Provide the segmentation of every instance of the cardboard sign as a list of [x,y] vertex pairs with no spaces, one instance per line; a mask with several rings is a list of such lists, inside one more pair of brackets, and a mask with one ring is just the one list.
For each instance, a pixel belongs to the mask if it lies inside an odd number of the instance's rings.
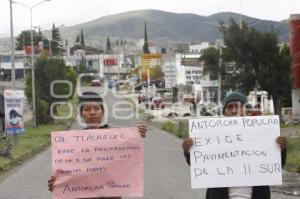
[[52,132],[51,136],[52,142],[52,175],[56,177],[55,186],[53,194],[53,198],[57,199],[101,197],[132,196],[142,197],[144,193],[143,150],[143,140],[138,132],[137,128],[112,128],[108,129],[99,129],[75,131]]
[[270,185],[277,185],[282,184],[281,151],[275,140],[280,134],[279,120],[278,116],[255,116],[250,117],[232,117],[216,118],[194,119],[189,120],[189,136],[194,139],[194,144],[190,151],[191,169],[191,180],[192,188],[228,187],[243,186]]
[[23,113],[24,99],[24,92],[20,90],[6,90],[4,91],[5,111],[5,125],[6,133],[9,134],[19,134],[24,133]]

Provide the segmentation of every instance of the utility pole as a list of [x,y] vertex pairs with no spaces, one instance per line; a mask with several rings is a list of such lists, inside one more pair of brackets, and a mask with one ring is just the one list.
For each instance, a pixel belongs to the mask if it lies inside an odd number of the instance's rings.
[[219,50],[220,52],[219,61],[219,65],[218,80],[218,104],[221,104],[221,96],[222,80],[221,76],[222,60],[222,53],[223,41],[221,37],[220,38]]
[[219,60],[219,64],[218,81],[218,92],[217,90],[218,98],[218,104],[221,104],[222,100],[221,102],[222,94],[221,96],[222,88],[222,79],[221,75],[222,63],[223,62],[222,58],[222,54],[223,42],[225,41],[223,41],[221,29],[225,28],[223,23],[218,25],[216,24],[211,23],[209,22],[205,22],[207,23],[214,26],[218,27],[219,30],[218,31],[220,36],[219,41],[220,39],[219,44],[219,53],[220,55]]
[[35,86],[35,78],[34,61],[34,57],[33,40],[33,28],[32,21],[33,23],[32,16],[32,11],[33,7],[30,7],[30,16],[31,32],[31,64],[32,80],[32,99],[33,115],[33,127],[35,128],[37,127],[36,116],[36,103]]

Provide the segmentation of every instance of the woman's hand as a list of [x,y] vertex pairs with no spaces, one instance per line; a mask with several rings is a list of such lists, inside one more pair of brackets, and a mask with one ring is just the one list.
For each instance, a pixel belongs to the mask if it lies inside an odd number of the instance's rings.
[[276,138],[276,142],[279,146],[281,149],[282,150],[286,149],[287,147],[287,141],[285,137],[281,136],[280,136]]
[[185,138],[182,144],[182,146],[184,153],[185,153],[189,152],[191,147],[193,146],[194,142],[192,138]]
[[144,138],[146,137],[147,130],[147,126],[144,124],[139,124],[137,125],[138,131],[139,132],[141,137]]
[[48,180],[48,190],[52,192],[53,192],[54,187],[54,183],[56,179],[54,176],[50,176],[52,177]]

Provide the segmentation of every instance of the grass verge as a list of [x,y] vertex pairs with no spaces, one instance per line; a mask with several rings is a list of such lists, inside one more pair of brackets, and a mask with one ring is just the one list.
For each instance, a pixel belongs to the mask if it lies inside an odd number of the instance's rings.
[[180,138],[184,138],[188,137],[188,121],[179,121],[178,123],[169,121],[162,123],[161,128],[161,129],[166,131]]
[[294,138],[288,138],[288,144],[287,157],[287,161],[285,167],[285,169],[291,172],[295,172],[300,173],[300,137],[296,137]]
[[15,144],[10,152],[10,156],[4,157],[0,155],[0,174],[5,172],[9,170],[15,166],[20,164],[33,155],[41,151],[46,147],[50,145],[51,137],[51,132],[65,130],[69,126],[73,119],[76,111],[76,104],[77,98],[74,97],[70,102],[72,105],[73,110],[71,110],[65,105],[58,106],[58,111],[57,116],[66,116],[71,111],[72,111],[71,117],[67,119],[61,120],[54,120],[53,123],[40,125],[36,128],[33,128],[32,121],[25,122],[25,133],[18,135],[17,144]]
[[300,125],[294,124],[280,124],[280,127],[284,129],[284,128],[288,128],[299,129],[300,132]]

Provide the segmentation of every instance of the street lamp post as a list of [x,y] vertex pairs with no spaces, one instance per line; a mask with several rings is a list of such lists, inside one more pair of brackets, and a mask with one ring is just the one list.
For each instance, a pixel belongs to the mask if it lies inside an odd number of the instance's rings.
[[14,41],[13,24],[13,19],[12,6],[12,2],[14,1],[10,0],[10,21],[11,37],[11,67],[12,65],[11,73],[12,87],[14,91],[15,87],[15,62],[14,45]]
[[34,8],[43,3],[52,0],[44,0],[32,6],[29,6],[25,4],[19,2],[13,1],[11,0],[12,3],[15,3],[23,6],[29,9],[30,11],[30,17],[31,35],[31,63],[32,81],[32,97],[33,115],[33,126],[35,129],[37,125],[36,122],[36,102],[35,89],[35,85],[34,60],[33,40],[33,36],[32,13],[33,8]]

